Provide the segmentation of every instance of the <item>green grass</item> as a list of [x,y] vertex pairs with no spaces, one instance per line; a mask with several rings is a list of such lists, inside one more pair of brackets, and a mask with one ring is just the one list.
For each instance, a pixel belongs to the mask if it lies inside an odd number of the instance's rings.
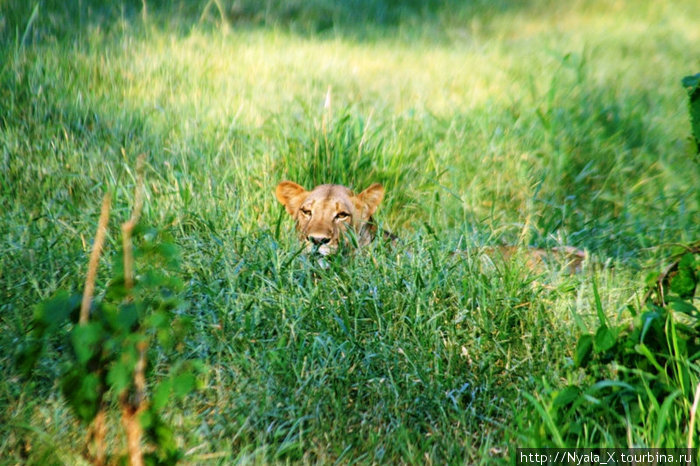
[[[2,462],[75,463],[81,451],[85,431],[71,416],[55,384],[62,349],[52,349],[31,379],[21,378],[12,367],[12,352],[25,335],[33,306],[59,289],[81,290],[103,193],[114,193],[113,219],[97,285],[103,291],[120,238],[117,224],[128,217],[135,178],[132,171],[138,153],[147,152],[145,222],[170,229],[182,249],[187,309],[195,324],[184,354],[204,359],[210,367],[202,392],[168,412],[189,462],[248,462],[475,463],[508,457],[517,445],[519,425],[543,425],[524,394],[567,385],[578,335],[598,322],[592,285],[596,279],[605,312],[613,322],[628,318],[621,309],[640,300],[645,269],[662,259],[666,245],[700,238],[700,171],[690,152],[687,98],[680,79],[700,69],[698,4],[686,0],[670,2],[507,2],[418,6],[375,1],[364,18],[326,2],[293,11],[274,1],[266,12],[255,10],[255,2],[241,2],[249,11],[236,17],[229,1],[223,23],[214,5],[202,16],[206,2],[153,3],[145,19],[137,0],[109,5],[86,1],[65,11],[56,2],[40,2],[35,16],[30,2],[0,1],[0,370],[0,455]],[[321,182],[342,182],[359,190],[378,180],[388,191],[377,215],[383,226],[402,237],[395,249],[378,243],[360,254],[334,258],[327,270],[298,255],[292,225],[273,195],[277,182],[288,178],[310,187]],[[477,258],[453,252],[504,243],[550,246],[567,244],[587,249],[594,258],[582,275],[529,271],[523,259],[486,268]],[[648,445],[648,434],[636,431],[605,440],[605,446]],[[688,433],[680,425],[666,434],[671,445],[682,445]],[[331,106],[323,106],[330,88]]]

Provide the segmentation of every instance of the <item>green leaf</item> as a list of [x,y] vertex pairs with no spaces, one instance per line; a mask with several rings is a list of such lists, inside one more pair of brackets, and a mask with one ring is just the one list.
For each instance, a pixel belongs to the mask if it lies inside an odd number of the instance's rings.
[[127,332],[132,330],[139,319],[140,312],[139,311],[139,303],[126,303],[120,307],[117,316],[117,322],[120,328]]
[[158,287],[170,285],[170,280],[169,276],[165,271],[161,270],[150,269],[142,273],[138,284],[139,288],[150,289],[157,289]]
[[595,304],[596,311],[599,319],[600,325],[605,327],[607,326],[607,322],[605,314],[603,310],[602,304],[599,293],[597,285],[597,281],[594,279],[592,282]]
[[123,300],[128,294],[127,290],[124,283],[123,270],[123,256],[119,255],[119,257],[115,257],[113,268],[114,277],[110,282],[105,294],[105,298],[113,302],[118,302]]
[[157,245],[157,251],[171,268],[177,266],[180,258],[179,255],[179,248],[175,244],[164,242]]
[[61,290],[50,298],[37,305],[34,310],[34,319],[36,324],[51,331],[66,321],[73,312],[79,309],[81,301],[81,296],[76,294],[72,295],[65,291]]
[[656,359],[654,355],[648,347],[643,343],[641,343],[635,346],[635,350],[638,354],[642,355],[647,358],[647,359],[656,369],[660,374],[665,374],[665,371]]
[[670,309],[692,316],[698,314],[698,309],[689,302],[684,300],[668,298],[669,303],[668,305]]
[[659,308],[643,313],[641,317],[642,323],[642,329],[640,337],[640,342],[644,342],[646,335],[650,329],[657,328],[661,325],[662,316],[660,312],[657,311],[662,308]]
[[86,373],[74,366],[65,373],[61,380],[61,388],[64,396],[73,410],[75,415],[84,422],[90,422],[95,416],[98,411],[102,393],[101,385],[98,376],[93,373]]
[[190,317],[182,316],[183,317],[178,317],[171,321],[169,328],[173,338],[178,340],[182,340],[185,336],[188,331],[193,327],[193,321]]
[[615,331],[605,326],[601,326],[596,333],[594,341],[594,348],[597,353],[601,353],[609,350],[615,345],[617,336]]
[[687,92],[691,93],[697,89],[700,85],[700,73],[699,73],[695,75],[685,76],[682,80],[682,85],[687,88],[689,88]]
[[124,390],[130,385],[136,361],[128,353],[124,353],[121,358],[113,363],[108,372],[106,380],[108,385],[118,393]]
[[644,280],[647,288],[655,288],[661,275],[660,272],[650,272],[646,275],[645,280]]
[[152,405],[153,409],[157,412],[161,411],[166,404],[170,396],[172,389],[173,385],[172,381],[166,379],[159,383],[153,393],[152,398]]
[[574,360],[576,367],[581,367],[586,366],[591,357],[593,345],[593,337],[589,334],[585,334],[587,335],[582,335],[579,339],[576,349]]
[[660,448],[662,439],[666,436],[666,425],[668,422],[669,411],[675,399],[682,394],[682,390],[677,390],[665,399],[659,411],[657,422],[656,433],[652,447],[656,448]]
[[598,392],[604,389],[613,388],[611,389],[625,390],[629,391],[633,393],[639,393],[642,391],[641,388],[626,382],[617,380],[602,380],[597,382],[588,388],[587,392],[594,395]]
[[95,319],[103,320],[105,325],[106,329],[110,329],[119,328],[119,307],[112,303],[104,300],[99,303],[96,314]]
[[157,240],[159,235],[158,234],[158,230],[154,227],[146,225],[142,223],[138,223],[135,227],[133,233],[134,237],[143,239],[144,246]]
[[146,409],[140,413],[139,418],[140,423],[142,428],[146,431],[152,428],[155,422],[157,422],[157,413],[153,412],[152,405],[147,409]]
[[33,370],[44,349],[45,339],[35,339],[32,337],[28,337],[25,341],[20,343],[17,349],[15,357],[15,367],[26,376]]
[[207,366],[202,360],[198,359],[192,359],[188,361],[189,368],[200,375],[208,373],[208,368]]
[[155,311],[148,316],[147,321],[147,326],[152,328],[161,329],[166,329],[170,328],[170,324],[172,320],[170,316],[166,312],[162,311]]
[[163,349],[168,351],[172,349],[176,341],[171,332],[165,329],[159,329],[156,333],[156,338],[158,343]]
[[696,288],[698,280],[695,273],[695,259],[693,254],[689,253],[684,255],[678,264],[678,270],[676,275],[671,278],[670,285],[671,291],[683,298],[692,298]]
[[181,398],[188,394],[195,388],[196,384],[196,378],[194,374],[190,373],[181,373],[174,377],[172,382],[173,384],[173,392],[177,398]]
[[155,451],[150,453],[144,457],[146,464],[176,464],[182,457],[182,452],[178,449],[172,429],[166,424],[158,414],[149,409],[142,412],[140,416],[140,422],[149,441],[158,447]]
[[78,363],[84,365],[97,354],[99,353],[101,349],[99,344],[103,336],[103,330],[101,324],[97,322],[90,322],[84,325],[79,325],[74,328],[71,334],[71,339]]
[[573,385],[569,385],[559,392],[553,401],[553,407],[558,408],[569,405],[570,404],[581,396],[582,392],[578,386]]
[[684,77],[682,81],[683,86],[685,86],[689,96],[689,110],[690,114],[691,130],[695,144],[696,151],[700,154],[700,72],[699,74]]
[[523,395],[533,406],[540,416],[550,433],[555,445],[559,448],[564,448],[565,444],[562,438],[558,428],[547,409],[533,396],[528,393],[524,392]]

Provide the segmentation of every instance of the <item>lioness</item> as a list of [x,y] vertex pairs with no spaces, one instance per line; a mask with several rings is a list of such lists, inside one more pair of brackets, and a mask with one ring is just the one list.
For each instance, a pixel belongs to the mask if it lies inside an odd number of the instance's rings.
[[356,196],[350,189],[342,185],[328,184],[319,185],[310,191],[291,181],[283,181],[276,187],[276,197],[285,207],[288,213],[294,218],[300,239],[307,242],[309,251],[315,251],[325,256],[336,252],[341,240],[348,243],[348,235],[342,234],[349,230],[353,230],[359,246],[367,245],[374,239],[377,229],[372,217],[384,196],[384,188],[378,183],[373,184]]
[[[309,252],[317,252],[324,256],[337,252],[342,237],[344,242],[348,242],[348,235],[342,235],[349,229],[355,233],[358,246],[365,246],[373,240],[377,232],[377,227],[372,217],[384,195],[384,188],[378,183],[373,184],[356,196],[350,189],[342,185],[328,184],[320,185],[310,191],[291,181],[283,181],[276,187],[276,197],[294,219],[300,239],[307,242]],[[502,245],[486,247],[476,253],[483,258],[509,260],[515,255],[524,254],[529,268],[536,270],[541,269],[543,265],[553,261],[564,266],[571,273],[579,273],[587,254],[583,251],[569,246],[555,247],[548,249]],[[384,232],[390,239],[395,239],[394,235]]]

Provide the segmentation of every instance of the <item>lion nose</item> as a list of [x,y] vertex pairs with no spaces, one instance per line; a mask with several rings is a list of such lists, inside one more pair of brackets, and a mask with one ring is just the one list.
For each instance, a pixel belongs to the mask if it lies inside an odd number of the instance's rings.
[[308,238],[313,244],[318,246],[323,245],[329,243],[331,238],[326,236],[314,235],[309,235]]

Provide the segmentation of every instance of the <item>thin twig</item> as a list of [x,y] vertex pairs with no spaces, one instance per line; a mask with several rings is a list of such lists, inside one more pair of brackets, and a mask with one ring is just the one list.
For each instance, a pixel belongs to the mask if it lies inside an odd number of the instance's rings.
[[95,441],[95,446],[96,448],[94,464],[98,466],[104,465],[106,462],[106,442],[105,440],[107,431],[106,420],[106,412],[104,402],[101,402],[99,411],[93,421],[93,437]]
[[[102,466],[106,464],[106,436],[107,432],[106,419],[106,410],[104,400],[101,400],[99,409],[88,428],[85,439],[85,449],[82,455],[86,460],[95,466]],[[90,450],[90,445],[94,443],[94,455]]]
[[138,417],[144,408],[143,403],[140,407],[135,407],[129,401],[126,389],[119,397],[119,402],[122,414],[122,424],[126,434],[129,463],[132,466],[143,466],[143,458],[141,448],[142,428]]
[[122,230],[124,265],[124,276],[125,286],[129,294],[133,286],[133,255],[131,238],[133,230],[140,217],[143,203],[143,166],[145,158],[145,154],[141,154],[137,160],[137,176],[133,207],[130,219],[121,226]]
[[96,277],[99,260],[106,233],[111,203],[111,197],[110,193],[106,193],[103,199],[97,230],[90,257],[81,308],[79,322],[81,326],[88,322],[91,303],[94,291]]
[[[98,226],[89,262],[79,321],[79,325],[85,325],[88,323],[91,304],[94,292],[97,269],[107,229],[111,204],[111,197],[110,193],[106,193],[103,199],[100,216],[98,222]],[[88,446],[93,440],[95,445],[95,455],[93,459],[94,464],[100,466],[105,464],[106,454],[106,445],[105,440],[106,436],[105,411],[103,404],[101,403],[100,408],[89,429],[86,442]]]

